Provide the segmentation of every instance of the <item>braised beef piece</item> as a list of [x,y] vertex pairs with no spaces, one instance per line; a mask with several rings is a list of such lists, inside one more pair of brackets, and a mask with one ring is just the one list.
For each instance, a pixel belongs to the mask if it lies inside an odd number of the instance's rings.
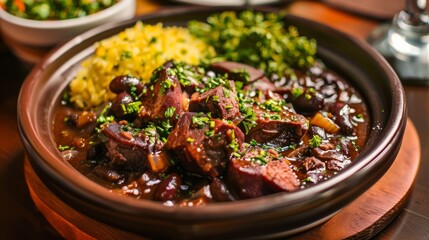
[[189,172],[214,177],[220,176],[224,172],[230,155],[234,148],[240,148],[244,140],[244,135],[239,128],[234,125],[218,119],[212,119],[206,116],[190,112],[188,112],[181,115],[176,125],[167,139],[167,142],[165,146],[166,150],[170,151],[184,169]]
[[240,157],[233,157],[229,164],[225,179],[232,191],[240,197],[244,199],[257,197],[276,192],[283,191],[290,192],[299,188],[299,181],[297,177],[286,160],[273,150],[265,150],[259,147],[252,147],[244,151],[244,156]]
[[223,62],[219,62],[213,63],[209,66],[209,69],[213,70],[214,72],[224,74],[228,74],[228,78],[237,81],[241,81],[245,83],[254,82],[257,80],[264,78],[267,79],[264,72],[258,69],[246,64],[236,62],[232,62],[227,61]]
[[106,155],[109,160],[109,164],[114,168],[128,170],[140,170],[144,168],[149,154],[154,154],[161,150],[163,143],[157,139],[157,136],[148,136],[143,132],[135,134],[122,125],[117,123],[111,123],[103,125],[102,126],[101,134],[104,139],[104,144],[107,151]]
[[286,110],[279,112],[270,112],[254,105],[253,109],[256,114],[256,126],[250,129],[246,137],[247,142],[254,140],[259,143],[267,144],[271,144],[275,146],[286,146],[299,143],[301,138],[305,134],[308,129],[308,123],[306,118],[299,114]]
[[239,110],[238,100],[233,81],[230,81],[230,89],[224,86],[219,86],[202,93],[197,92],[192,95],[189,104],[189,111],[194,112],[210,112],[214,118],[218,118],[223,119],[230,120],[237,124],[241,121],[242,116]]
[[195,66],[189,65],[183,62],[168,61],[168,68],[173,70],[171,74],[175,74],[177,78],[178,78],[182,88],[182,90],[190,96],[191,95],[195,92],[197,88],[202,89],[204,88],[204,84],[201,81],[201,79],[205,73],[205,69],[199,68]]
[[141,100],[142,104],[139,115],[144,122],[153,122],[158,124],[164,121],[169,120],[171,124],[175,124],[179,115],[187,109],[187,100],[186,95],[184,95],[177,77],[168,70],[171,63],[167,62],[162,68],[158,69],[157,73],[147,88],[147,92],[143,95]]
[[306,157],[304,160],[303,167],[304,165],[305,169],[307,172],[312,171],[319,169],[324,169],[325,167],[325,163],[321,161],[315,157]]
[[350,163],[349,157],[348,157],[336,149],[335,148],[334,146],[330,146],[322,145],[322,146],[315,148],[312,149],[312,155],[326,164],[326,168],[332,170],[341,170]]
[[303,164],[305,172],[305,181],[307,182],[311,182],[314,184],[319,182],[320,181],[324,180],[324,176],[326,169],[326,163],[314,157],[306,157],[304,160]]

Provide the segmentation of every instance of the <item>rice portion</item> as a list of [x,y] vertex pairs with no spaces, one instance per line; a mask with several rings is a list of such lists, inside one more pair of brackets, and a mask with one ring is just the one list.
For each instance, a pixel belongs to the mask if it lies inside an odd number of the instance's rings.
[[135,26],[127,29],[114,36],[96,43],[96,49],[94,54],[82,62],[81,67],[70,84],[70,100],[76,107],[83,108],[88,108],[97,106],[106,101],[111,99],[115,96],[109,89],[110,81],[116,76],[129,74],[134,76],[140,78],[142,82],[147,82],[150,78],[154,70],[165,62],[172,59],[185,62],[189,64],[197,65],[204,58],[214,54],[213,48],[189,33],[188,29],[180,27],[165,27],[160,23],[153,25],[146,25],[141,22],[137,22]]

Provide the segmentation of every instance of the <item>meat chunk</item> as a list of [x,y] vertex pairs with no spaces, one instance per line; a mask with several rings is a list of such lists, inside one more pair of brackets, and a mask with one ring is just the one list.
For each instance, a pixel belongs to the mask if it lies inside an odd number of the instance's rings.
[[231,159],[226,176],[226,180],[234,192],[240,197],[244,199],[257,197],[276,192],[284,191],[289,192],[296,190],[299,186],[299,180],[291,168],[287,160],[283,159],[278,153],[272,150],[267,151],[258,147],[253,147],[246,150],[242,157],[235,157]]
[[211,112],[213,117],[222,119],[231,120],[236,123],[240,122],[241,118],[241,114],[239,110],[238,100],[236,92],[234,86],[233,88],[234,84],[231,80],[230,85],[232,89],[229,89],[223,86],[218,86],[203,93],[194,93],[191,97],[189,105],[189,111],[194,112]]
[[320,148],[316,148],[312,149],[312,154],[317,158],[325,162],[326,166],[327,169],[334,170],[341,170],[345,167],[351,162],[349,158],[345,155],[340,152],[336,149],[335,148],[329,149],[323,149],[319,147]]
[[324,177],[324,172],[326,171],[326,167],[325,163],[314,157],[307,157],[304,159],[303,168],[304,166],[306,172],[305,175],[306,176],[305,181],[308,182],[316,183],[323,179]]
[[299,181],[296,175],[290,167],[290,163],[284,160],[274,160],[268,162],[261,170],[262,175],[265,183],[271,191],[277,192],[282,191],[291,192],[299,188]]
[[253,107],[256,114],[256,126],[250,129],[246,137],[246,141],[254,140],[259,143],[270,144],[277,146],[287,146],[287,145],[299,143],[301,138],[302,138],[308,129],[308,124],[307,119],[303,116],[287,110],[283,110],[278,112],[275,112],[264,110],[259,107]]
[[106,150],[106,155],[109,160],[109,164],[113,167],[119,169],[131,170],[142,169],[145,167],[147,160],[149,154],[153,154],[159,151],[162,147],[162,142],[158,140],[156,136],[149,136],[142,132],[136,134],[122,125],[117,123],[102,125],[102,130],[101,132],[103,137]]
[[171,66],[167,63],[163,68],[159,69],[153,80],[148,88],[148,90],[141,99],[142,105],[139,115],[144,121],[159,123],[163,121],[169,120],[171,124],[175,124],[179,115],[187,109],[187,99],[186,94],[183,94],[180,83],[175,75],[171,74],[166,66]]
[[189,112],[182,114],[167,140],[165,147],[169,151],[178,159],[178,163],[186,170],[193,173],[215,177],[220,176],[225,170],[230,154],[234,151],[241,148],[241,146],[244,141],[244,135],[239,128],[232,124],[216,119],[212,119],[204,115]]
[[245,199],[258,197],[264,195],[266,191],[265,191],[261,173],[262,165],[243,159],[238,158],[234,158],[230,161],[226,175],[226,181],[231,188],[232,191],[241,198]]

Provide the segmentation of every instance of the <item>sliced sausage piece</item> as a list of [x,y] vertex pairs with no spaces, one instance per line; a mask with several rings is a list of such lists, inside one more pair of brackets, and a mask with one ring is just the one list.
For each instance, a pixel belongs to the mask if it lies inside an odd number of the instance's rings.
[[290,192],[296,190],[299,186],[299,180],[291,168],[289,162],[272,149],[267,151],[259,147],[255,146],[245,150],[243,155],[240,157],[235,157],[231,159],[225,179],[234,193],[241,198],[245,199],[257,197],[276,192],[282,192],[280,191]]
[[267,163],[261,170],[261,174],[263,177],[264,181],[269,188],[273,189],[274,192],[282,191],[289,192],[296,191],[299,187],[299,181],[297,176],[290,167],[290,165],[287,161],[281,160],[272,160]]

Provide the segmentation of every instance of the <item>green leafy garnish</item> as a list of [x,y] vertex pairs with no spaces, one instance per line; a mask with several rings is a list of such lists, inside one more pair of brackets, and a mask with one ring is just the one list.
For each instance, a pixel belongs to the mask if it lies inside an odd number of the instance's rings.
[[315,61],[315,56],[317,49],[315,40],[300,36],[295,26],[286,26],[283,18],[285,14],[273,13],[266,14],[248,10],[237,14],[231,11],[227,11],[209,16],[206,23],[198,21],[193,21],[189,22],[188,27],[191,33],[214,47],[217,54],[216,61],[221,60],[226,60],[245,63],[263,70],[268,74],[277,74],[282,76],[291,69],[296,67],[301,68],[309,67],[313,65]]
[[313,136],[309,141],[309,143],[310,147],[315,148],[320,146],[322,142],[322,138],[318,135],[313,135]]

